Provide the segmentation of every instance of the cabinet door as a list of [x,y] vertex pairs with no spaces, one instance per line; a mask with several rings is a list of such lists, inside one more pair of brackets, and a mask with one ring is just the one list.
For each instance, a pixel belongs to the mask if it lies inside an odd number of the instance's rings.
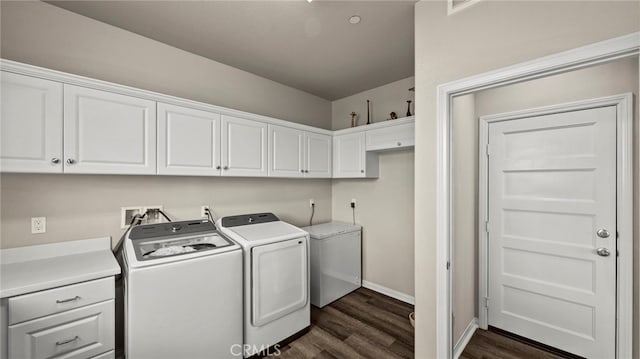
[[307,177],[326,178],[331,178],[332,174],[332,137],[328,135],[306,132],[305,135],[305,172]]
[[274,125],[269,125],[269,176],[282,177],[304,177],[303,159],[304,147],[304,132],[302,131],[286,127]]
[[365,177],[366,164],[365,157],[365,136],[364,132],[335,136],[333,140],[334,150],[334,178]]
[[256,121],[237,118],[229,116],[222,116],[222,162],[223,168],[222,175],[227,176],[251,176],[256,177],[263,176],[267,176],[267,154],[268,150],[267,145],[267,132],[268,128],[267,124]]
[[219,175],[221,170],[220,159],[220,114],[171,105],[158,103],[158,174],[188,175]]
[[414,122],[395,126],[392,126],[366,131],[366,151],[376,151],[409,148],[414,146],[415,142],[414,137],[415,125]]
[[6,72],[2,72],[1,82],[1,97],[0,132],[1,136],[0,159],[0,169],[4,172],[31,172],[58,173],[62,172],[63,108],[63,84],[55,82]]
[[137,174],[156,174],[156,103],[152,101],[103,91],[69,85],[64,85],[64,136],[65,172],[72,173]]

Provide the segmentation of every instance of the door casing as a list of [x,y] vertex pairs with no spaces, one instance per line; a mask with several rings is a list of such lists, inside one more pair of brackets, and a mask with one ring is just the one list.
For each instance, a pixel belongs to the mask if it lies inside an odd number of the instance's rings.
[[[494,70],[439,85],[437,89],[436,176],[436,300],[435,316],[436,357],[450,359],[453,353],[452,332],[452,316],[451,269],[454,265],[452,255],[452,169],[451,144],[452,106],[454,97],[504,85],[517,83],[556,74],[584,68],[619,59],[638,56],[640,52],[640,31],[628,34]],[[622,172],[617,181],[619,194],[628,196],[617,204],[624,210],[618,216],[618,236],[626,243],[631,243],[633,236],[633,204],[632,127],[630,121],[623,130],[617,129],[625,135],[618,138],[627,150],[618,159]],[[617,358],[632,357],[632,328],[633,318],[629,316],[618,323],[620,344],[617,348]],[[632,314],[632,291],[633,277],[632,260],[625,261],[619,280],[620,286],[627,286],[622,300],[629,309],[626,313]]]
[[[621,196],[632,198],[632,191],[626,190],[623,183],[625,170],[631,172],[631,168],[625,168],[624,161],[632,156],[632,144],[630,140],[624,141],[625,137],[632,133],[633,110],[633,93],[617,95],[536,108],[491,115],[480,117],[479,130],[479,157],[478,220],[479,224],[478,233],[479,240],[478,253],[478,290],[479,328],[488,329],[488,308],[485,304],[485,299],[488,295],[488,234],[486,226],[489,210],[489,158],[487,154],[487,149],[489,142],[489,125],[493,123],[573,111],[585,110],[609,106],[616,106],[616,129],[617,133],[616,150],[616,173],[617,177],[616,190],[616,228],[619,229],[625,219],[624,212],[630,210],[624,207],[626,201]],[[616,269],[617,273],[616,284],[616,349],[617,357],[622,358],[627,357],[620,355],[619,348],[627,344],[622,336],[625,332],[623,325],[632,325],[632,289],[633,243],[631,234],[623,237],[617,236],[616,247],[619,253],[616,259]],[[631,340],[631,332],[627,338]]]

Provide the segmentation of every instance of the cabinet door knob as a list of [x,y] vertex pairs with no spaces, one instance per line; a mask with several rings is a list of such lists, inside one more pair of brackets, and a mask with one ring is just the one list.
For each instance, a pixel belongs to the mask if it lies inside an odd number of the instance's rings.
[[309,173],[309,170],[305,170],[305,173]]
[[362,173],[364,173],[364,170],[359,171]]
[[228,170],[230,168],[228,166],[224,166],[223,168],[224,170]]
[[219,170],[221,169],[221,166],[217,165],[219,166],[216,166],[216,169]]
[[70,158],[65,162],[70,165],[75,163],[75,160],[71,158]]
[[305,170],[301,169],[300,171],[301,173],[305,173]]
[[403,144],[401,142],[397,142],[397,146],[401,146]]
[[60,159],[55,157],[51,159],[51,162],[55,164],[58,164],[60,161]]

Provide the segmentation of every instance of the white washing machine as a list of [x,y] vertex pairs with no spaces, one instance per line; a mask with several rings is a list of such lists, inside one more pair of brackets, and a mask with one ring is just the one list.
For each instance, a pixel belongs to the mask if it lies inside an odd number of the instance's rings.
[[311,274],[311,304],[321,308],[330,303],[361,287],[362,282],[361,277],[362,259],[361,226],[338,222],[329,222],[301,228],[310,234]]
[[127,234],[124,245],[123,260],[125,303],[125,354],[127,359],[194,358],[228,358],[240,355],[243,342],[242,331],[243,302],[242,275],[242,252],[240,246],[219,234],[212,223],[205,220],[196,220],[135,226]]
[[249,357],[270,347],[310,326],[309,275],[309,240],[308,233],[290,224],[280,221],[273,213],[260,213],[219,218],[217,226],[220,231],[242,246],[244,254],[244,338],[245,347],[244,356]]

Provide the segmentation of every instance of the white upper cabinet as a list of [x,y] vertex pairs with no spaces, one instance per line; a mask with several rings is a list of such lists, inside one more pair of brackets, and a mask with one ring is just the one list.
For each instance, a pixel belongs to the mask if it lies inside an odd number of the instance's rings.
[[267,161],[268,155],[268,126],[266,123],[234,117],[222,115],[222,176],[250,176],[254,177],[267,176],[268,172],[268,165]]
[[24,172],[61,173],[63,168],[62,162],[63,154],[62,136],[63,126],[63,110],[62,105],[63,87],[61,83],[6,72],[2,72],[1,83],[1,97],[0,132],[1,136],[0,159],[0,170],[4,172]]
[[156,174],[156,102],[149,100],[65,84],[64,89],[64,134],[65,172],[72,173],[121,174]]
[[269,176],[280,177],[298,177],[331,178],[332,148],[332,137],[328,135],[304,131],[287,127],[275,125],[269,125]]
[[332,136],[323,134],[309,132],[305,132],[304,143],[305,141],[305,174],[307,177],[322,178],[332,178]]
[[158,103],[158,174],[188,175],[220,175],[221,169],[221,137],[220,133],[221,127],[221,116],[215,113],[162,103]]
[[269,176],[280,177],[304,177],[305,173],[304,164],[304,142],[305,136],[303,131],[286,127],[274,125],[269,125],[269,163],[268,172]]
[[414,146],[415,142],[414,136],[415,130],[415,122],[410,122],[394,126],[390,126],[367,131],[366,132],[366,151],[384,151],[398,149],[406,149]]
[[333,143],[334,149],[333,153],[334,171],[333,177],[338,178],[361,177],[365,177],[366,166],[365,155],[365,132],[358,132],[349,134],[334,136]]

